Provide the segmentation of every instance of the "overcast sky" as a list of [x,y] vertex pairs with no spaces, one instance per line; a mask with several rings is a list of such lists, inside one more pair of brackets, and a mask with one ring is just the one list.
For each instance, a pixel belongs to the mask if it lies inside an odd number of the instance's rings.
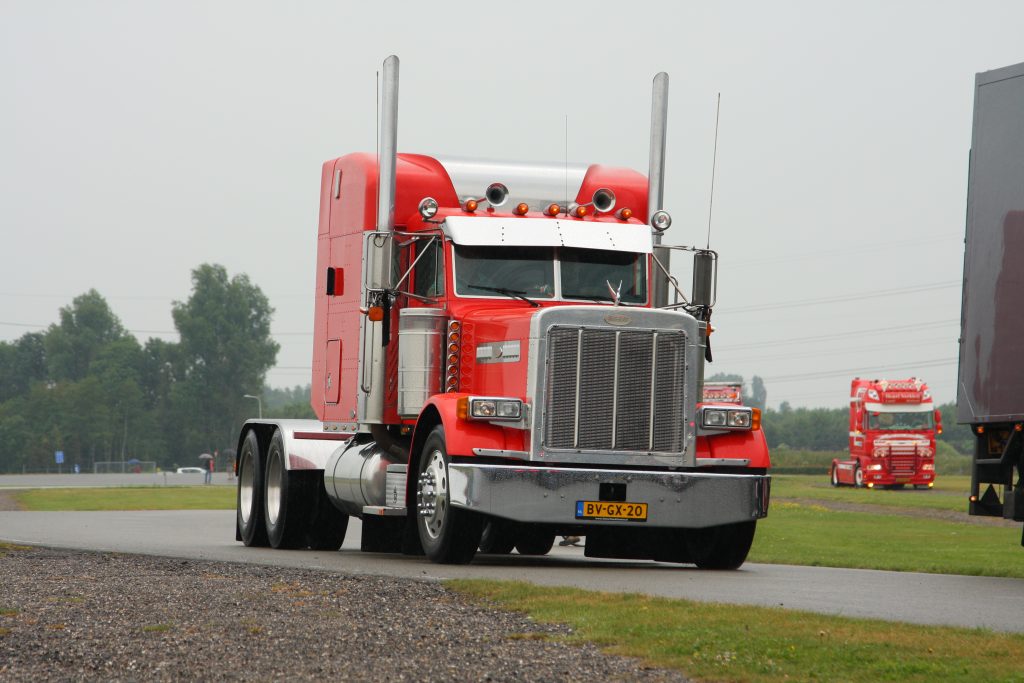
[[0,9],[0,339],[10,340],[53,323],[73,297],[95,287],[137,337],[175,339],[170,302],[189,297],[191,268],[208,261],[251,276],[276,308],[272,328],[282,348],[268,383],[284,387],[309,382],[320,164],[331,157],[375,148],[376,73],[387,54],[402,58],[398,149],[427,154],[538,161],[569,161],[648,169],[651,78],[658,70],[670,73],[666,206],[675,219],[667,243],[706,244],[716,96],[722,94],[711,247],[721,253],[713,371],[764,377],[770,405],[843,406],[852,376],[920,376],[940,401],[954,400],[967,171],[975,73],[1024,61],[1024,2],[527,2],[507,3],[51,2],[2,0]]

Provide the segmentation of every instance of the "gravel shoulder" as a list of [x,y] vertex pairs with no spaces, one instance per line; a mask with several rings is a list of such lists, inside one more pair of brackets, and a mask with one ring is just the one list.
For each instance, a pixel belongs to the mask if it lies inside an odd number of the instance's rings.
[[561,639],[572,632],[565,626],[538,625],[526,617],[477,604],[435,582],[380,577],[350,576],[324,571],[4,545],[0,548],[0,681],[260,680],[305,679],[352,681],[555,681],[687,681],[679,672],[645,668],[637,660],[603,655],[596,647],[569,645]]
[[0,511],[18,511],[23,509],[21,505],[16,500],[11,492],[0,489]]

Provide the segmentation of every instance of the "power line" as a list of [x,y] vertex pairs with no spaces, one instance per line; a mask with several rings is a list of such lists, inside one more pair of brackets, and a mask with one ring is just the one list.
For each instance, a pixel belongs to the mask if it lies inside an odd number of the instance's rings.
[[864,368],[864,367],[849,368],[841,370],[834,370],[762,378],[765,383],[771,382],[780,383],[849,375],[856,375],[861,376],[883,372],[887,373],[894,370],[911,369],[930,367],[940,367],[957,363],[959,359],[954,358],[950,359],[935,359],[900,365],[890,365]]
[[775,310],[786,308],[800,307],[833,303],[855,301],[876,298],[890,297],[962,286],[962,282],[957,280],[944,282],[874,291],[860,294],[842,295],[780,303],[759,304],[732,308],[716,313],[718,317],[725,315],[742,312]]
[[[850,247],[839,247],[795,254],[787,254],[783,257],[766,257],[743,260],[726,264],[730,266],[746,266],[770,263],[777,266],[790,261],[833,255],[843,255],[879,251],[880,247],[873,245],[863,245]],[[930,236],[889,242],[885,246],[886,252],[897,246],[907,246],[924,247],[955,240],[959,242],[963,242],[963,235],[948,234],[943,236],[934,237]]]
[[725,350],[730,350],[750,348],[760,348],[787,345],[797,342],[825,341],[870,335],[887,334],[897,331],[928,329],[946,325],[959,324],[959,320],[944,320],[921,323],[914,323],[896,326],[887,326],[883,329],[861,329],[850,332],[833,333],[825,335],[816,335],[801,337],[794,337],[786,339],[777,339],[761,342],[752,342],[730,345],[715,345],[716,353]]
[[881,344],[814,352],[807,352],[780,354],[764,356],[746,356],[742,355],[734,356],[730,355],[723,359],[723,362],[743,361],[748,363],[754,361],[788,359],[829,356],[881,349],[897,349],[955,343],[948,339],[922,341],[914,341],[897,344]]

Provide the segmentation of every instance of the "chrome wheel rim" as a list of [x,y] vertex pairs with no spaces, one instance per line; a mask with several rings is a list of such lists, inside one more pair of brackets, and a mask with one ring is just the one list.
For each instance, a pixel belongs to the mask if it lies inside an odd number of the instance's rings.
[[239,510],[243,524],[248,525],[253,513],[252,509],[254,496],[254,471],[251,451],[245,450],[242,454],[239,466]]
[[418,508],[427,534],[432,540],[436,540],[440,537],[448,508],[448,487],[447,474],[443,454],[438,449],[428,455],[428,461],[421,474],[418,483]]
[[267,520],[270,525],[276,524],[280,514],[282,495],[282,487],[283,469],[280,450],[274,447],[268,455],[266,482],[266,494]]
[[855,482],[857,486],[863,486],[863,472],[858,468],[855,472]]

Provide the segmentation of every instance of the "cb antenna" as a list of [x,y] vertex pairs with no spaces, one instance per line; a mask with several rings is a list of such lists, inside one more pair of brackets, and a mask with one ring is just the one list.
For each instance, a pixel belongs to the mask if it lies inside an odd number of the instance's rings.
[[715,177],[717,158],[717,147],[719,128],[720,102],[721,96],[720,91],[717,96],[713,160],[711,179],[711,185],[709,203],[708,229],[707,234],[707,242],[706,249],[710,249],[710,238],[712,221],[713,203]]

